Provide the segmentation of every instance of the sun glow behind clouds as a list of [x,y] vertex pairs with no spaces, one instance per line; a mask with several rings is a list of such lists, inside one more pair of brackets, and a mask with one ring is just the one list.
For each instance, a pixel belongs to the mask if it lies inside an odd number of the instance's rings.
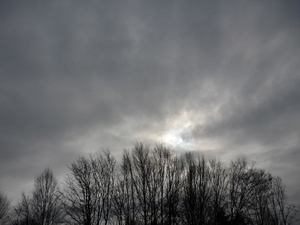
[[181,136],[182,130],[183,129],[172,129],[174,130],[170,130],[164,137],[164,140],[169,144],[175,146],[179,145],[183,143],[184,143],[184,141]]
[[184,111],[177,116],[172,117],[167,120],[164,133],[162,135],[160,140],[164,143],[176,149],[186,151],[192,151],[196,150],[207,151],[215,151],[222,148],[222,140],[217,140],[206,137],[201,135],[201,129],[205,129],[206,126],[208,126],[211,112],[199,111],[192,111]]
[[177,117],[169,119],[167,122],[166,130],[163,136],[163,142],[174,147],[185,148],[189,148],[193,146],[194,142],[192,136],[192,131],[195,125],[198,124],[203,121],[199,120],[199,118],[196,119],[191,113],[184,112]]

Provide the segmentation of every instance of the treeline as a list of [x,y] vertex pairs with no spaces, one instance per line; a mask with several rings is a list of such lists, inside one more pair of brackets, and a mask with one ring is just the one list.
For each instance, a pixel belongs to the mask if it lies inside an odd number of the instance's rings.
[[202,156],[196,156],[191,153],[179,156],[160,144],[152,148],[138,142],[131,151],[124,151],[121,162],[117,163],[115,159],[108,151],[88,157],[80,157],[68,167],[69,173],[60,187],[57,180],[53,175],[52,171],[48,168],[35,179],[34,189],[30,195],[23,193],[18,204],[9,210],[9,205],[6,197],[2,194],[0,198],[6,200],[5,208],[0,201],[0,224],[25,225],[76,224],[85,225],[113,224],[138,225],[169,225],[173,224],[192,225],[231,225],[235,224],[272,225],[285,225],[294,223],[300,209],[287,203],[284,186],[279,177],[275,177],[249,163],[244,159],[238,159],[226,165],[216,159],[208,160]]

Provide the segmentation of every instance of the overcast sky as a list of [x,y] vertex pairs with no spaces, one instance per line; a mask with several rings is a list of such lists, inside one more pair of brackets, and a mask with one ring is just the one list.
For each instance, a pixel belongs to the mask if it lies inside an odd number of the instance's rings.
[[300,1],[269,1],[247,0],[225,1],[111,1],[0,1],[0,186],[14,202],[23,190],[30,190],[35,176],[41,173],[46,166],[52,167],[55,174],[62,182],[68,167],[78,156],[109,148],[117,158],[125,148],[131,148],[138,140],[147,143],[163,143],[182,152],[197,151],[224,161],[245,157],[250,161],[256,161],[258,166],[282,178],[287,187],[287,193],[293,203],[300,204]]

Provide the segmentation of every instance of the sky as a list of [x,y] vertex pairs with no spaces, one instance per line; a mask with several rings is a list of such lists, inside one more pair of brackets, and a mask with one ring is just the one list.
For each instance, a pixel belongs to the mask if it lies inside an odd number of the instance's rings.
[[193,151],[228,162],[242,156],[276,176],[280,176],[285,184],[290,202],[300,205],[300,2],[279,0],[177,1],[140,1],[136,0],[116,1],[82,1],[55,0],[51,1],[0,1],[0,187],[15,203],[23,191],[32,190],[34,178],[42,172],[45,167],[50,167],[62,183],[68,171],[68,166],[80,156],[108,149],[118,158],[122,155],[123,149],[130,149],[137,141],[149,144],[162,143],[182,153]]

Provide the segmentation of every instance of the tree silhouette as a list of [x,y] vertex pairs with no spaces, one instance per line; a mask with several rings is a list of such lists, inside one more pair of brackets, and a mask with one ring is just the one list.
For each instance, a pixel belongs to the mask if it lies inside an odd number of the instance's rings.
[[103,155],[99,155],[95,158],[91,155],[89,159],[83,157],[79,157],[76,162],[69,167],[71,173],[67,176],[63,196],[64,208],[71,224],[79,224],[90,225],[103,223],[107,224],[110,219],[111,215],[114,186],[115,166],[115,161],[108,151]]
[[36,177],[34,184],[34,189],[32,193],[32,196],[28,196],[23,192],[21,200],[15,208],[15,215],[14,224],[32,224],[47,225],[60,224],[63,220],[64,214],[62,210],[62,206],[60,196],[60,192],[58,188],[58,182],[50,168],[46,168],[40,175]]
[[[57,183],[50,169],[46,169],[40,176],[35,179],[35,185],[32,196],[26,196],[23,192],[21,201],[15,208],[14,219],[11,224],[58,224],[64,215],[64,224],[93,225],[107,224],[130,225],[202,225],[291,225],[296,221],[299,214],[299,207],[289,204],[285,192],[285,187],[279,177],[275,177],[244,159],[237,159],[227,165],[215,159],[208,160],[203,156],[193,153],[189,153],[179,156],[162,145],[156,145],[153,149],[142,143],[137,143],[131,151],[125,150],[122,157],[122,161],[118,164],[108,151],[87,158],[82,156],[69,166],[70,173],[66,177],[61,194],[58,194]],[[63,213],[60,205],[60,200],[63,204]]]
[[9,200],[5,194],[0,190],[0,224],[6,224],[9,220],[10,201]]

